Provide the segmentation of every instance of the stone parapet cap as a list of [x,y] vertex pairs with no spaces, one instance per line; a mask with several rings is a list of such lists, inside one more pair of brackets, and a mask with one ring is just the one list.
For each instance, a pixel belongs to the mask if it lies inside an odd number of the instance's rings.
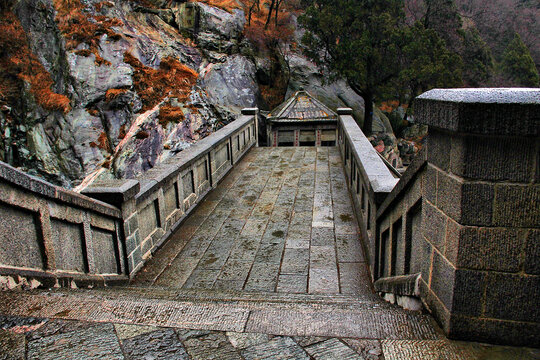
[[255,107],[253,108],[244,108],[241,110],[241,114],[244,115],[254,115],[258,114],[259,110],[259,109]]
[[540,127],[540,88],[483,88],[479,89],[434,89],[424,93],[415,99],[415,118],[418,123],[425,124],[431,127],[453,132],[483,135],[532,136],[538,136]]
[[109,202],[79,194],[70,190],[57,186],[35,177],[29,175],[3,162],[0,162],[0,180],[17,186],[35,194],[38,197],[43,197],[55,200],[67,204],[106,215],[116,217],[121,217],[120,211],[115,207],[111,206]]
[[82,191],[83,194],[114,205],[120,208],[123,202],[133,199],[140,189],[140,185],[139,181],[130,179],[116,179],[114,180],[99,180],[94,182]]
[[337,110],[337,114],[340,115],[352,115],[353,113],[353,112],[352,108],[338,108]]
[[360,172],[364,178],[364,182],[369,184],[374,193],[390,193],[398,181],[392,174],[375,150],[370,142],[358,126],[358,125],[351,115],[340,115],[339,120],[346,136],[351,146],[351,155],[356,159],[359,166],[361,167]]

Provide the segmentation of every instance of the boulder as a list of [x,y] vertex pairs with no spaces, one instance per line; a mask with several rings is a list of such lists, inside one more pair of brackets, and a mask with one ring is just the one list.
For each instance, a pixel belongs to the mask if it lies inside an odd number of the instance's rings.
[[[316,65],[300,54],[292,53],[289,58],[289,63],[291,70],[291,75],[286,98],[290,97],[295,92],[303,88],[324,103],[335,110],[340,107],[349,107],[353,109],[353,116],[359,124],[363,123],[364,117],[364,100],[349,87],[346,82],[342,80],[338,80],[334,82],[328,82],[328,78],[324,76],[320,69]],[[374,108],[373,131],[376,133],[380,132],[389,133],[393,133],[389,119],[379,109]]]
[[209,98],[212,103],[233,108],[240,109],[246,107],[252,107],[256,105],[259,89],[256,80],[256,69],[254,64],[246,58],[240,55],[233,55],[227,59],[224,63],[216,64],[211,64],[205,73],[201,83],[206,90]]
[[244,11],[235,8],[231,13],[221,9],[202,3],[198,3],[199,8],[200,20],[199,26],[201,32],[208,32],[217,34],[226,39],[235,39],[240,38],[246,21]]

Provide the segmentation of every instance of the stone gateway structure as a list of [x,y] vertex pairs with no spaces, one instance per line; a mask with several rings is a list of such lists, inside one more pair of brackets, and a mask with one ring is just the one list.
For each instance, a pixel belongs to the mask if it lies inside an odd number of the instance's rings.
[[337,114],[325,105],[305,91],[302,90],[297,92],[289,99],[280,105],[268,114],[266,122],[267,136],[267,144],[272,147],[281,146],[336,146]]
[[[530,347],[540,347],[540,184],[540,89],[458,89],[428,91],[415,100],[416,120],[430,128],[427,143],[400,178],[384,163],[352,117],[352,109],[342,108],[335,113],[302,91],[270,114],[268,121],[269,147],[258,147],[258,109],[243,109],[242,117],[138,178],[95,182],[79,194],[49,184],[0,163],[0,286],[0,316],[9,316],[148,325],[216,332],[197,336],[229,336],[230,332],[279,335],[298,356],[306,359],[334,346],[346,352],[374,345],[385,358],[419,358],[433,351],[441,358],[480,358],[478,349],[463,346],[446,338]],[[276,349],[267,336],[257,347],[253,359]],[[240,349],[233,358],[250,358],[251,350]],[[56,287],[83,288],[75,291],[49,290]],[[311,342],[303,336],[332,337]],[[11,292],[15,288],[36,290],[31,292]],[[430,315],[417,311],[426,308]]]

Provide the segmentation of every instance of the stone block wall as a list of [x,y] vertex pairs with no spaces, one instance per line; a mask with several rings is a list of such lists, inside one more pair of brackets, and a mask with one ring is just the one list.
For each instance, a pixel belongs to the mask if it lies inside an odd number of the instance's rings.
[[[417,122],[430,126],[425,152],[415,159],[394,190],[381,206],[377,215],[377,276],[383,278],[401,274],[403,256],[409,274],[421,273],[419,285],[423,301],[450,337],[481,341],[533,346],[540,346],[540,308],[537,300],[540,295],[539,253],[540,211],[539,157],[540,89],[458,89],[454,90],[433,90],[418,97],[415,107]],[[402,222],[395,232],[396,221]],[[408,215],[413,210],[416,215],[412,218]]]

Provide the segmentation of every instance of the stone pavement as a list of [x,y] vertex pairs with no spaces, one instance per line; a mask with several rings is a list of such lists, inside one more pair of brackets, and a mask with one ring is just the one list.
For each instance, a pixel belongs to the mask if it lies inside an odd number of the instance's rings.
[[[256,294],[248,301],[235,300],[230,302],[211,300],[182,301],[188,294],[176,293],[158,290],[148,295],[148,289],[119,289],[115,290],[100,290],[7,292],[0,294],[0,322],[0,359],[248,359],[313,359],[317,360],[368,359],[374,360],[413,359],[540,359],[540,351],[536,349],[506,347],[451,341],[444,338],[430,322],[430,316],[406,312],[388,305],[385,310],[410,317],[392,324],[388,318],[375,321],[384,311],[365,308],[365,314],[374,314],[366,317],[359,316],[365,305],[342,299],[332,304],[325,297],[294,297],[265,301],[262,294]],[[241,309],[254,312],[262,311],[271,322],[263,322],[261,317],[243,316]],[[283,315],[297,314],[296,318],[281,319],[273,317],[279,309]],[[235,326],[239,322],[245,321],[245,326]],[[285,321],[285,325],[274,325]]]
[[431,316],[418,312],[407,311],[385,302],[373,292],[355,220],[339,156],[336,148],[263,148],[251,150],[242,161],[205,200],[148,263],[131,286],[96,289],[59,289],[0,292],[0,359],[321,359],[378,359],[540,359],[540,351],[532,349],[505,347],[451,341],[445,338]]
[[358,226],[355,219],[338,148],[317,147],[283,148],[253,148],[241,162],[207,198],[138,275],[135,284],[188,289],[223,289],[291,293],[330,294],[359,294],[371,291],[371,284],[361,245]]

